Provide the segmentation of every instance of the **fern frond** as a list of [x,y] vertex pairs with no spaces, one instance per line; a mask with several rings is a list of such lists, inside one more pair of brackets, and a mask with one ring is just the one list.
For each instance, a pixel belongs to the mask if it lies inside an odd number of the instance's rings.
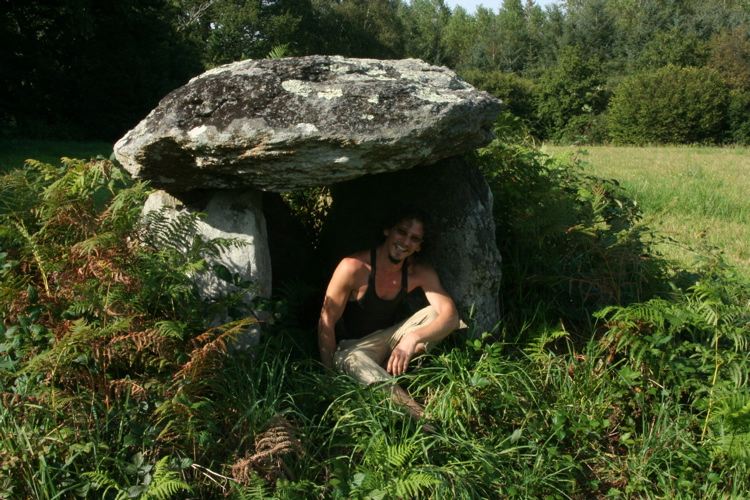
[[227,351],[227,342],[245,331],[248,326],[258,322],[255,318],[249,317],[212,328],[195,338],[194,342],[198,347],[190,353],[190,360],[181,367],[174,375],[174,379],[198,378],[208,370],[215,368]]
[[141,223],[140,235],[143,241],[154,249],[174,249],[184,255],[189,254],[198,233],[199,214],[190,213],[186,210],[176,211],[168,206],[158,210],[154,210],[145,214]]
[[394,486],[395,496],[398,498],[411,498],[430,497],[429,491],[440,485],[441,481],[432,475],[421,471],[415,471],[410,473],[406,477],[396,479]]
[[161,335],[166,338],[169,338],[177,340],[182,340],[184,337],[186,329],[186,324],[183,322],[171,320],[158,321],[154,326],[155,330]]
[[385,459],[387,463],[395,467],[400,468],[407,465],[417,449],[414,442],[405,442],[387,446],[385,453]]
[[126,392],[136,400],[142,400],[146,398],[147,393],[145,387],[128,378],[120,379],[112,380],[109,384],[109,388],[114,394],[116,398],[121,398]]
[[118,484],[105,473],[101,471],[91,471],[82,473],[82,476],[89,480],[93,489],[98,490],[102,489],[104,490],[101,494],[101,498],[106,498],[110,492],[115,492],[115,500],[127,499],[129,496],[126,489],[121,488]]
[[235,497],[239,500],[265,500],[271,496],[266,491],[262,480],[253,481],[251,476],[248,480],[248,482],[239,484],[232,483],[232,489],[233,497]]
[[82,255],[87,256],[98,253],[100,249],[112,246],[117,243],[118,236],[111,232],[101,232],[75,244],[71,250],[76,253]]
[[232,467],[232,477],[241,484],[248,485],[260,473],[268,483],[272,483],[281,476],[290,476],[289,469],[286,463],[287,458],[291,456],[298,456],[302,454],[302,444],[296,436],[296,429],[283,415],[276,415],[270,419],[266,429],[255,438],[255,453],[251,456],[238,460]]
[[49,298],[51,295],[47,276],[46,265],[41,255],[41,251],[35,239],[27,230],[22,221],[18,220],[12,220],[11,223],[22,236],[26,242],[40,273],[45,291]]
[[181,480],[177,471],[171,468],[169,462],[171,457],[165,456],[158,461],[155,465],[152,479],[143,495],[143,499],[164,500],[168,500],[181,492],[187,493],[191,493],[192,489],[188,484]]

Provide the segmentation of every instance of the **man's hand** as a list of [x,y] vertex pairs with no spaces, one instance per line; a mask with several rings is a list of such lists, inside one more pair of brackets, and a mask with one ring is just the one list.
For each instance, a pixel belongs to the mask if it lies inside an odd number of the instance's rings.
[[393,376],[398,376],[404,373],[407,369],[410,361],[414,355],[424,351],[424,344],[417,342],[416,338],[412,335],[406,333],[392,351],[388,361],[386,370]]

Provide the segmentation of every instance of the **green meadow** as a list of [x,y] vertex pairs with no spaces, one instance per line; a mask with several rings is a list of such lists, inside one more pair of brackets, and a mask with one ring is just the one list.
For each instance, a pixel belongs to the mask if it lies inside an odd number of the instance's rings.
[[672,146],[636,147],[592,146],[581,148],[573,146],[543,146],[542,151],[553,156],[580,160],[586,172],[598,176],[617,180],[641,207],[645,222],[673,241],[660,244],[659,248],[665,255],[687,263],[708,247],[722,251],[727,260],[750,275],[750,147],[706,147]]

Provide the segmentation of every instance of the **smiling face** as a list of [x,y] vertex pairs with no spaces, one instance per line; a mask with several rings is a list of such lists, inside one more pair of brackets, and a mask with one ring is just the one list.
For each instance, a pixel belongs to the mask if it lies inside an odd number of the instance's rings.
[[384,243],[387,254],[390,261],[395,264],[402,262],[407,258],[413,254],[420,251],[424,238],[424,227],[422,222],[417,219],[412,218],[408,218],[400,221],[393,227],[384,231],[386,238]]

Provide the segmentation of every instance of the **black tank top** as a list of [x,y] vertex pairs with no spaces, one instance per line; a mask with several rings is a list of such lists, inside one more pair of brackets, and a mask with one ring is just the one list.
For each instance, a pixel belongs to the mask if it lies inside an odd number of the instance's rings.
[[408,290],[408,270],[407,263],[403,262],[401,281],[401,288],[398,294],[391,300],[382,299],[377,295],[375,286],[376,264],[376,251],[374,247],[371,251],[371,270],[368,280],[367,289],[361,299],[348,301],[342,317],[336,325],[336,335],[338,339],[355,339],[360,338],[374,331],[391,326],[397,322]]

